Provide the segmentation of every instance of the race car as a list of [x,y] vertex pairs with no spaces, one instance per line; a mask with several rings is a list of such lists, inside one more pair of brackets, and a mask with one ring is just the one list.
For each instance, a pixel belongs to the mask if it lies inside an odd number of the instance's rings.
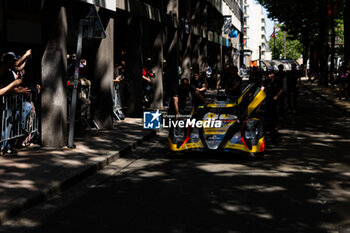
[[[229,152],[240,151],[247,152],[250,156],[259,157],[263,157],[265,149],[265,141],[263,115],[263,105],[266,94],[261,88],[253,84],[249,84],[242,92],[241,96],[234,98],[220,93],[206,104],[197,108],[191,115],[189,119],[185,119],[186,124],[182,124],[186,127],[172,127],[169,131],[168,144],[170,152],[181,152],[196,151],[205,152],[216,151]],[[208,124],[205,128],[205,122],[213,122],[214,120],[215,124]],[[196,124],[199,120],[203,124]]]

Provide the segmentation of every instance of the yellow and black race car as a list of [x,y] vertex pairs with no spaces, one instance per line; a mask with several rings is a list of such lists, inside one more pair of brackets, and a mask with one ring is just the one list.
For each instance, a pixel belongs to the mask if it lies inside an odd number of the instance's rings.
[[265,149],[265,142],[263,116],[263,105],[266,94],[261,88],[253,84],[249,84],[242,92],[242,96],[235,98],[230,98],[225,95],[219,94],[207,104],[198,107],[191,115],[190,119],[184,119],[183,127],[176,125],[169,130],[168,145],[171,152],[204,151],[215,151],[232,152],[236,150],[247,152],[252,156],[263,157]]

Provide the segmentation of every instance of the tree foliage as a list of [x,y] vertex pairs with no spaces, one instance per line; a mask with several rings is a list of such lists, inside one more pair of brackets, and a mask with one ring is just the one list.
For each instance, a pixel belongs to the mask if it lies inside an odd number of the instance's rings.
[[268,10],[270,18],[277,20],[283,24],[283,30],[288,31],[289,35],[293,36],[296,38],[302,39],[301,36],[304,35],[309,38],[316,34],[318,26],[317,27],[318,21],[317,17],[318,15],[318,4],[313,1],[297,0],[293,1],[287,0],[281,0],[277,1],[273,0],[258,0],[258,2],[264,6]]
[[320,33],[320,28],[322,28],[323,19],[327,16],[331,2],[337,9],[337,13],[335,16],[336,20],[342,18],[343,11],[346,0],[296,0],[292,1],[288,0],[258,0],[258,2],[266,8],[269,13],[268,15],[270,18],[278,20],[280,23],[284,23],[282,29],[287,31],[289,35],[299,39],[305,44],[317,40],[317,37]]
[[[350,65],[350,29],[349,25],[350,17],[348,13],[344,13],[350,9],[350,0],[296,0],[292,1],[288,0],[256,0],[267,9],[269,17],[278,21],[283,24],[282,29],[288,32],[289,35],[295,39],[299,39],[304,47],[305,54],[304,58],[306,58],[309,50],[312,54],[310,57],[310,62],[314,69],[319,70],[322,75],[322,79],[326,79],[327,75],[327,69],[329,50],[330,32],[332,28],[336,27],[336,33],[341,39],[344,38],[345,52],[345,62]],[[304,59],[304,64],[307,61]]]
[[337,19],[335,22],[335,32],[338,37],[339,37],[342,42],[344,42],[344,23],[343,19]]
[[[301,57],[301,55],[303,51],[303,46],[300,42],[300,40],[296,39],[292,36],[287,33],[286,34],[286,58],[289,59],[296,60]],[[283,59],[284,55],[284,31],[282,30],[276,30],[275,37],[276,38],[271,38],[269,41],[269,45],[271,52],[275,51],[275,54],[273,54],[273,59]],[[277,25],[277,29],[281,29],[281,25]],[[276,46],[276,47],[274,51],[274,46]]]

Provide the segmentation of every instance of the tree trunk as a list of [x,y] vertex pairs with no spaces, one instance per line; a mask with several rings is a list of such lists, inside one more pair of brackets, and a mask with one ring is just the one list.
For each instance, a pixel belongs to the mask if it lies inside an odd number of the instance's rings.
[[345,52],[344,50],[345,59],[345,63],[349,68],[350,64],[350,16],[349,12],[350,8],[350,1],[348,0],[345,1],[344,16],[344,44]]
[[322,5],[320,9],[321,11],[320,18],[321,16],[320,22],[320,26],[319,30],[320,30],[319,50],[318,55],[319,53],[320,69],[320,78],[319,80],[321,85],[327,85],[328,83],[328,33],[329,26],[328,25],[327,5],[327,1],[323,0],[321,3]]
[[307,62],[309,58],[309,50],[310,48],[309,43],[305,43],[304,45],[303,54],[303,68],[302,73],[303,71],[303,76],[306,77],[308,76],[307,71]]
[[314,73],[318,74],[319,73],[318,58],[317,48],[317,44],[312,44],[310,47],[310,70],[313,74]]
[[331,29],[331,54],[330,75],[330,79],[332,86],[334,82],[334,71],[335,67],[334,63],[335,57],[335,19],[334,21],[335,14],[334,9],[335,11],[334,1],[331,1],[331,23],[330,21]]

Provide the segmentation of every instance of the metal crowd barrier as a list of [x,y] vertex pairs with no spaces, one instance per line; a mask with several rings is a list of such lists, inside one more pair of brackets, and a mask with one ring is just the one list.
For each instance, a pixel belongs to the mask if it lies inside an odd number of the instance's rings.
[[[78,114],[76,118],[77,121],[84,121],[89,128],[92,129],[92,126],[93,125],[95,128],[99,129],[99,127],[95,121],[91,118],[91,84],[86,83],[86,85],[82,85],[80,82],[78,86],[77,97],[78,101],[77,104],[77,109],[76,114]],[[68,104],[67,103],[68,108],[67,110],[68,116],[68,122],[69,122],[71,111],[71,106],[72,96],[73,86],[69,85],[67,90]],[[83,110],[82,107],[87,107]],[[82,115],[82,111],[85,111],[84,112]],[[85,103],[82,102],[85,101]],[[92,124],[90,122],[89,124],[89,120]]]
[[31,120],[31,111],[34,105],[33,102],[33,94],[7,94],[0,97],[1,101],[0,110],[1,108],[1,138],[0,142],[1,144],[6,141],[8,141],[29,135],[30,134],[39,133],[39,118],[36,110]]
[[125,116],[122,111],[121,93],[121,88],[123,88],[123,86],[119,83],[115,83],[114,86],[113,107],[113,111],[114,117],[118,120],[122,120],[126,117]]
[[[91,117],[91,85],[87,85],[87,83],[83,83],[86,85],[82,85],[80,82],[78,86],[78,92],[77,90],[78,96],[77,109],[76,114],[78,114],[76,118],[77,121],[84,121],[89,128],[92,129],[92,127],[99,129],[98,125]],[[125,116],[122,111],[121,96],[120,90],[121,86],[122,85],[116,84],[114,86],[113,106],[113,110],[114,118],[115,116],[118,120],[122,120],[126,117]],[[69,122],[71,111],[71,107],[72,93],[73,87],[72,85],[68,85],[67,92],[68,110],[67,108],[68,116],[68,120]],[[85,99],[89,101],[90,104],[89,104],[85,110],[85,114],[82,115],[80,110],[82,109],[83,102],[81,101]]]

